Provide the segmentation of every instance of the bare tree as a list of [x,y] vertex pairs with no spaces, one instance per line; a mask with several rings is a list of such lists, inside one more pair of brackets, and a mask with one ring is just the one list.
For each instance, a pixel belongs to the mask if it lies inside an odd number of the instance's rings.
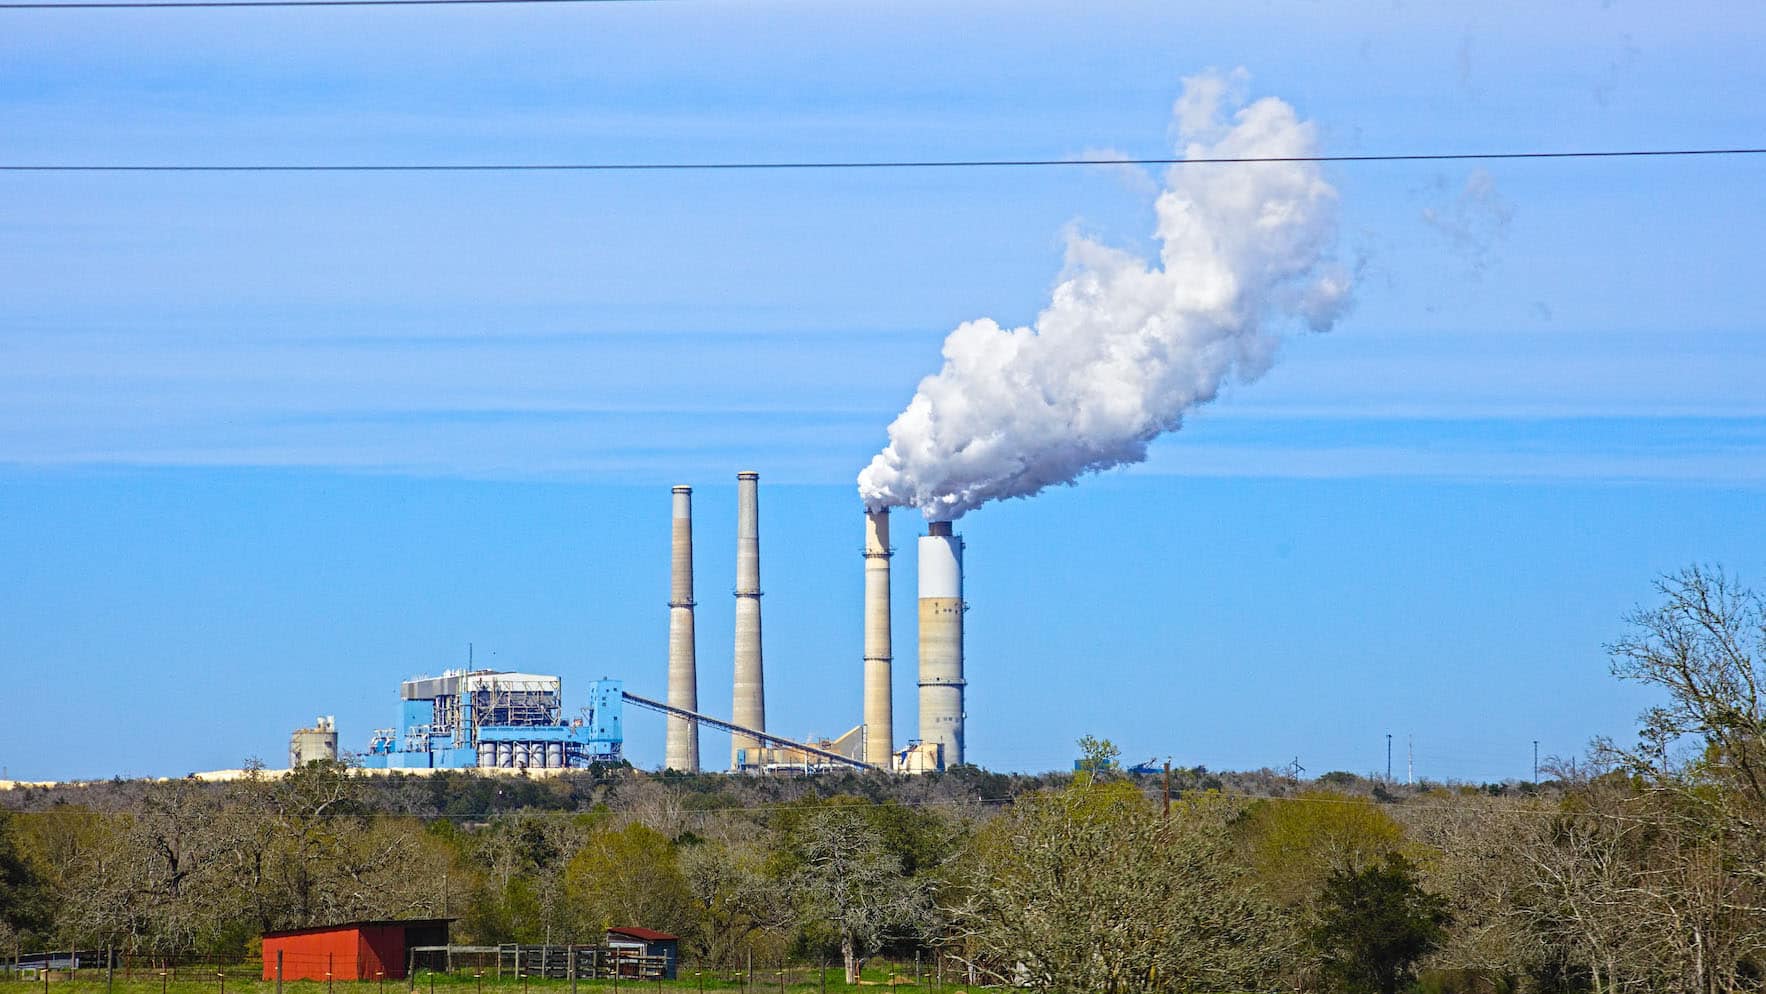
[[1285,916],[1261,894],[1234,848],[1230,823],[1243,813],[1241,804],[1217,797],[1184,800],[1166,822],[1132,784],[1092,782],[1087,778],[1069,789],[1028,798],[983,832],[960,897],[949,910],[976,969],[999,981],[1040,989],[1105,992],[1261,989],[1290,964],[1298,937]]
[[210,941],[224,926],[229,913],[227,878],[214,825],[219,808],[215,796],[193,780],[177,780],[154,785],[145,793],[139,812],[111,817],[106,831],[84,849],[82,860],[64,881],[59,930],[68,939],[102,938],[124,946],[166,954],[186,951]]
[[743,949],[751,948],[762,933],[779,933],[795,924],[796,917],[788,887],[767,871],[767,851],[750,839],[739,841],[708,841],[684,849],[679,862],[699,922],[691,937],[699,960],[715,968],[735,966]]
[[1623,787],[1603,782],[1584,791],[1573,805],[1545,817],[1516,825],[1510,853],[1525,872],[1516,896],[1517,914],[1534,934],[1565,951],[1588,970],[1595,994],[1610,994],[1629,989],[1647,989],[1651,972],[1642,948],[1649,935],[1635,905],[1637,882],[1647,844],[1647,822],[1620,809]]
[[686,806],[684,792],[668,781],[644,779],[625,786],[619,793],[619,807],[615,817],[620,824],[637,822],[657,831],[671,839],[679,838],[687,831],[692,816]]
[[1419,861],[1429,888],[1448,898],[1455,922],[1446,942],[1429,960],[1430,967],[1493,976],[1521,976],[1542,972],[1553,960],[1555,949],[1531,924],[1518,895],[1532,878],[1514,849],[1550,809],[1535,799],[1522,801],[1484,796],[1465,796],[1450,804],[1436,803],[1401,807],[1396,810],[1410,837],[1429,854]]
[[1653,923],[1648,945],[1659,973],[1688,990],[1706,992],[1737,990],[1766,945],[1766,700],[1766,600],[1720,569],[1691,567],[1656,581],[1659,605],[1630,613],[1628,635],[1609,646],[1614,674],[1665,690],[1667,701],[1644,712],[1639,744],[1629,749],[1597,742],[1597,754],[1629,775],[1636,798],[1627,805],[1629,816],[1649,826],[1649,849],[1630,894],[1634,918]]
[[[1720,570],[1691,567],[1655,582],[1663,603],[1653,608],[1636,610],[1626,617],[1632,631],[1608,647],[1615,675],[1664,689],[1669,701],[1645,712],[1641,744],[1620,754],[1637,773],[1674,786],[1701,779],[1716,781],[1738,793],[1750,811],[1745,819],[1749,831],[1761,831],[1759,812],[1766,812],[1766,703],[1761,699],[1766,661],[1766,600]],[[1704,751],[1688,763],[1675,752],[1690,738],[1698,740]]]
[[881,833],[852,808],[836,807],[817,814],[807,823],[802,845],[802,864],[795,883],[806,918],[824,920],[832,930],[841,949],[847,984],[857,984],[863,962],[892,938],[907,935],[924,926],[932,906],[924,885],[903,875],[901,858],[886,847]]

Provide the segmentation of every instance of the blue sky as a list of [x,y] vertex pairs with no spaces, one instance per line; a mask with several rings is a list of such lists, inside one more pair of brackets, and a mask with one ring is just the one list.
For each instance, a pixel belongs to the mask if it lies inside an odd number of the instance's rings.
[[[735,470],[762,472],[769,704],[775,729],[837,734],[858,716],[859,528],[851,480],[961,320],[1030,321],[1059,272],[1067,230],[1148,252],[1154,180],[1123,168],[1033,171],[538,175],[0,175],[0,559],[0,633],[13,708],[0,734],[0,762],[16,777],[175,773],[279,757],[295,724],[335,712],[350,745],[391,720],[397,679],[459,663],[470,640],[498,664],[663,685],[668,485],[700,487],[702,700],[728,702],[726,585]],[[1600,648],[1659,572],[1706,560],[1766,583],[1766,342],[1757,235],[1766,216],[1766,160],[1739,159],[1342,165],[1325,173],[1341,193],[1342,253],[1361,267],[1353,311],[1329,334],[1294,338],[1267,377],[1232,387],[1137,467],[969,515],[971,750],[990,767],[1065,766],[1077,734],[1109,735],[1130,753],[1234,767],[1376,768],[1387,732],[1415,735],[1420,774],[1469,778],[1525,776],[1532,751],[1573,753],[1593,734],[1624,734],[1647,696],[1610,680]],[[1213,67],[1247,69],[1250,92],[1292,102],[1331,153],[1759,146],[1766,131],[1766,18],[1725,5],[1566,5],[1246,4],[1229,11],[1151,4],[823,5],[686,1],[549,7],[5,14],[0,37],[0,160],[11,163],[622,161],[1167,155],[1180,78]],[[911,728],[912,630],[906,599],[898,612],[898,715]],[[660,724],[633,720],[635,761],[660,760]]]

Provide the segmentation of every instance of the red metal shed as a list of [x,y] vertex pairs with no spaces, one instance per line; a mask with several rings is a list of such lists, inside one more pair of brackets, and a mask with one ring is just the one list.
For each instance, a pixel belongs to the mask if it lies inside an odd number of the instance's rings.
[[450,919],[360,921],[265,933],[262,942],[264,980],[275,980],[279,963],[284,980],[366,980],[405,977],[410,947],[447,945]]

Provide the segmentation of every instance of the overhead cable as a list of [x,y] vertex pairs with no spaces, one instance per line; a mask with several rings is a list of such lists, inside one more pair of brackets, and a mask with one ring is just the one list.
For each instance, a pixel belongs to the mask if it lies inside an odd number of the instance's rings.
[[[0,164],[3,172],[197,172],[220,173],[282,172],[601,172],[930,169],[1156,165],[1182,166],[1299,163],[1356,163],[1491,160],[1544,160],[1742,156],[1766,154],[1766,147],[1631,150],[1366,154],[1173,158],[1111,158],[896,160],[525,163],[161,164]],[[530,2],[526,0],[291,0],[311,3],[374,2]],[[567,2],[563,0],[534,0],[538,2]]]
[[51,10],[60,9],[79,10],[110,9],[253,8],[396,6],[427,6],[477,4],[584,4],[655,2],[658,0],[159,0],[72,0],[72,2],[0,2],[0,10]]

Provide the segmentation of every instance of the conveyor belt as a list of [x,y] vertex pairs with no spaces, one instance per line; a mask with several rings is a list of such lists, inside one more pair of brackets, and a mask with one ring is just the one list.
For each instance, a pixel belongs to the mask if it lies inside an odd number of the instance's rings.
[[752,737],[764,743],[802,751],[837,763],[864,770],[877,770],[874,765],[818,747],[738,725],[727,721],[637,695],[626,691],[621,691],[625,700],[636,705],[672,716],[686,719],[723,730]]

